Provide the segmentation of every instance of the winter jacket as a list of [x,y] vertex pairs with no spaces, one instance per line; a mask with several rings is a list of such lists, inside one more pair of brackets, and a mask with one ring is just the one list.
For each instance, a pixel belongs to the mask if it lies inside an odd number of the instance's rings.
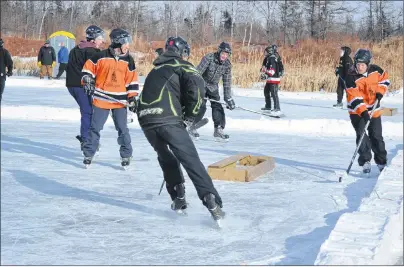
[[95,53],[101,50],[96,48],[94,42],[82,41],[70,51],[69,56],[68,62],[66,70],[66,87],[81,87],[82,70],[84,65],[86,61],[92,57]]
[[69,53],[67,48],[63,46],[62,46],[58,52],[58,63],[67,63],[68,61]]
[[138,81],[138,76],[133,58],[128,53],[121,56],[115,56],[113,48],[109,47],[109,48],[96,53],[83,65],[82,75],[91,75],[95,80],[95,93],[93,97],[93,105],[103,109],[115,109],[124,107],[124,105],[115,101],[107,99],[101,96],[97,95],[97,92],[101,93],[127,104],[127,99],[138,95],[139,84]]
[[153,63],[155,66],[147,76],[145,80],[144,86],[139,98],[138,113],[138,117],[139,123],[143,129],[148,129],[164,125],[175,124],[179,124],[183,125],[183,118],[195,118],[198,113],[205,94],[205,83],[202,77],[192,64],[180,58],[175,52],[167,51],[158,57]]
[[228,58],[224,62],[220,62],[218,53],[210,53],[204,56],[199,64],[196,69],[199,71],[206,83],[206,89],[212,92],[218,91],[218,85],[221,77],[223,82],[224,98],[226,100],[231,98],[231,88],[232,70],[232,66]]
[[50,46],[48,47],[42,46],[38,54],[38,62],[41,62],[42,65],[52,65],[55,60],[56,62],[56,54],[54,48]]
[[344,55],[341,57],[340,58],[339,64],[336,70],[336,75],[338,75],[343,79],[345,80],[346,76],[347,77],[349,69],[350,69],[353,63],[352,59],[350,57],[351,49],[348,47],[344,47],[340,48],[344,51]]
[[[8,73],[12,73],[13,67],[13,61],[9,52],[5,48],[1,47],[0,50],[0,78],[2,79],[6,79],[7,72]],[[6,69],[7,67],[7,71],[6,73]]]
[[261,72],[267,74],[266,83],[273,84],[279,84],[280,82],[280,75],[282,71],[283,73],[283,65],[280,59],[276,54],[272,54],[265,57],[262,65]]
[[[388,89],[390,82],[388,78],[388,73],[383,70],[383,69],[376,65],[369,65],[368,70],[365,74],[362,75],[357,73],[356,69],[352,66],[348,73],[346,80],[346,94],[348,106],[348,110],[350,114],[356,114],[361,115],[361,113],[367,110],[371,111],[376,100],[376,93],[380,93],[384,95]],[[376,108],[375,112],[373,116],[374,118],[381,116],[380,102]]]

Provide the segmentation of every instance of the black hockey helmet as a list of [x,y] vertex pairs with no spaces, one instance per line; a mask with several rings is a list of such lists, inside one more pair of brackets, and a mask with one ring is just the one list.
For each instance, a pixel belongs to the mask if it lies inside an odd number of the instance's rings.
[[92,26],[87,27],[86,32],[85,30],[87,42],[88,41],[94,40],[100,37],[102,37],[104,41],[106,39],[105,37],[105,33],[102,29],[95,25],[90,25]]
[[276,53],[277,51],[277,45],[274,44],[274,45],[269,46],[265,48],[265,52],[269,54],[270,55],[272,55]]
[[342,50],[344,51],[344,55],[350,55],[351,51],[351,48],[346,46],[342,46],[341,49]]
[[229,54],[230,56],[232,52],[232,50],[230,44],[225,42],[223,42],[219,45],[218,50],[218,51],[219,56],[221,52],[225,52]]
[[119,48],[124,44],[129,43],[129,45],[132,41],[131,35],[126,31],[122,29],[118,28],[112,30],[109,36],[111,41],[111,44],[112,48]]
[[165,47],[166,50],[172,51],[176,53],[182,57],[189,57],[191,51],[190,47],[186,41],[181,37],[177,36],[178,37],[169,37],[166,42]]
[[0,47],[3,47],[4,43],[2,39],[0,37]]
[[356,65],[358,63],[364,63],[368,65],[370,64],[372,57],[372,55],[370,51],[366,49],[358,49],[355,54],[354,57],[354,64]]

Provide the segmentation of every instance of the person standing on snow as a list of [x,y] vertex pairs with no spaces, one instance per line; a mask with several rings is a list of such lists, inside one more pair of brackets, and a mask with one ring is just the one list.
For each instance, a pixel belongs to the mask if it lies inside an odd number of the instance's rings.
[[345,81],[348,74],[348,71],[351,67],[353,63],[351,58],[350,56],[351,50],[348,46],[345,46],[341,47],[339,64],[335,72],[336,76],[340,76],[338,77],[337,94],[337,103],[332,106],[335,107],[342,108],[343,106],[342,101],[344,93],[346,86],[346,81]]
[[[387,91],[390,84],[387,72],[378,66],[370,63],[372,58],[371,51],[364,49],[358,49],[354,56],[354,64],[348,72],[346,79],[346,95],[351,122],[356,132],[356,143],[358,143],[367,122],[370,120],[370,124],[368,128],[368,135],[365,134],[358,152],[359,153],[358,164],[363,167],[363,173],[370,173],[371,169],[371,160],[372,158],[371,149],[374,153],[374,159],[380,171],[383,170],[387,162],[387,154],[384,141],[382,134],[382,127],[380,101]],[[373,109],[376,99],[380,100],[371,119],[369,113]]]
[[93,111],[88,138],[84,140],[83,149],[84,158],[83,162],[86,167],[90,165],[99,145],[100,137],[100,133],[111,111],[115,127],[118,133],[118,137],[117,141],[120,146],[121,166],[124,168],[129,167],[133,152],[129,130],[127,124],[127,105],[130,111],[136,112],[137,105],[136,98],[139,89],[138,78],[133,57],[129,53],[129,46],[132,41],[130,34],[126,31],[118,28],[111,31],[109,36],[111,41],[110,46],[106,49],[96,53],[84,64],[82,80],[83,86],[87,94],[93,96]]
[[[197,68],[205,81],[206,94],[205,97],[214,101],[211,101],[212,117],[214,124],[214,137],[224,139],[228,139],[229,135],[224,133],[225,124],[226,126],[225,113],[222,104],[215,101],[221,101],[220,98],[218,84],[222,77],[223,85],[224,100],[226,103],[226,107],[231,110],[235,109],[235,103],[232,97],[231,85],[232,73],[232,66],[229,57],[231,56],[232,50],[229,43],[223,42],[219,46],[217,52],[210,53],[203,57]],[[206,99],[204,99],[198,115],[195,120],[197,124],[203,117],[206,111]],[[192,137],[200,137],[196,130],[191,127],[189,131]]]
[[[1,101],[5,86],[6,79],[7,75],[9,77],[13,75],[12,71],[13,69],[13,61],[10,54],[8,50],[7,50],[3,47],[4,43],[2,39],[0,37],[0,101]],[[7,67],[7,71],[6,73],[6,69]]]
[[64,42],[61,42],[60,45],[60,49],[58,52],[58,58],[59,68],[57,76],[54,78],[59,79],[65,70],[68,62],[69,52],[67,48],[65,47]]
[[180,164],[184,167],[195,187],[200,198],[215,220],[219,220],[225,215],[221,209],[222,201],[212,182],[186,129],[192,124],[199,111],[205,92],[205,86],[204,81],[199,72],[194,68],[192,64],[185,60],[190,54],[190,47],[182,37],[169,37],[166,42],[166,52],[159,56],[153,63],[155,67],[151,71],[146,78],[142,92],[139,97],[138,116],[139,123],[148,141],[157,153],[159,163],[162,169],[167,190],[173,202],[171,208],[178,212],[185,210],[186,206],[184,178]]
[[46,39],[44,46],[41,47],[38,54],[38,62],[37,64],[40,69],[40,79],[43,79],[45,75],[47,75],[49,80],[53,79],[52,78],[53,67],[55,66],[56,62],[56,54],[54,48],[50,45],[50,41]]
[[[264,52],[265,57],[262,65],[260,78],[267,81],[264,90],[265,102],[265,106],[260,110],[269,111],[274,115],[281,115],[280,105],[279,100],[278,92],[279,88],[280,80],[283,75],[284,69],[282,61],[277,51],[277,45],[271,45],[266,48]],[[274,104],[273,110],[272,108],[271,97],[272,97]]]
[[80,134],[75,137],[80,141],[81,150],[85,140],[87,139],[90,126],[92,111],[92,100],[91,96],[87,95],[83,88],[82,83],[81,85],[82,71],[83,67],[86,61],[92,57],[95,53],[101,51],[100,48],[105,41],[105,34],[103,30],[97,26],[91,25],[85,30],[86,37],[86,41],[83,40],[70,51],[66,71],[66,86],[70,94],[75,100],[79,106],[81,115]]

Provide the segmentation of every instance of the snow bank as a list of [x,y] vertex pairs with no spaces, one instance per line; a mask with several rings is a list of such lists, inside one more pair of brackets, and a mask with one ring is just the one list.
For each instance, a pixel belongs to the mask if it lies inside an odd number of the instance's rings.
[[[256,131],[270,133],[278,133],[296,135],[300,135],[333,136],[354,136],[355,134],[351,122],[347,120],[331,119],[295,119],[289,120],[285,119],[279,120],[269,120],[265,118],[261,118],[261,120],[243,119],[238,119],[226,118],[226,129],[230,130],[249,131]],[[403,137],[403,124],[395,122],[385,121],[383,123],[383,136],[388,137]]]
[[[293,92],[279,91],[279,97],[282,105],[282,99],[292,99],[321,100],[325,100],[336,101],[336,93],[318,92]],[[258,85],[254,85],[254,87],[249,89],[241,88],[233,88],[233,93],[235,96],[246,97],[253,97],[264,98],[263,91],[263,85],[261,88],[257,88]],[[384,104],[395,103],[400,104],[398,103],[403,103],[403,88],[395,91],[390,92],[383,98],[382,103]]]
[[346,213],[341,216],[329,237],[322,245],[314,265],[393,265],[402,261],[403,249],[403,150],[400,150],[394,158],[391,163],[380,175],[373,191],[368,198],[363,200],[358,211],[351,213]]
[[[269,120],[265,118],[261,118],[261,120],[249,119],[241,119],[227,118],[226,129],[232,131],[257,131],[263,133],[274,133],[296,135],[336,136],[354,136],[355,133],[349,120],[327,119],[299,119],[288,120],[284,119],[280,120]],[[1,106],[1,115],[2,119],[16,119],[36,121],[48,120],[49,121],[80,121],[80,114],[78,108],[60,108],[44,106],[26,106],[24,105],[22,109],[21,106]],[[403,137],[403,124],[395,122],[383,121],[383,133],[384,137]],[[132,126],[139,126],[136,119]],[[213,124],[212,119],[209,124]]]

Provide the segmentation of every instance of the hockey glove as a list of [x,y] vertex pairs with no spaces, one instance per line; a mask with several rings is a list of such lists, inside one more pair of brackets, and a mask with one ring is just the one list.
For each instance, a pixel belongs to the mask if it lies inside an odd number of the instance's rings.
[[8,71],[6,75],[9,77],[13,75],[12,71],[9,71],[9,73]]
[[129,98],[128,101],[129,110],[134,113],[136,113],[138,104],[137,105],[137,100],[135,96],[133,96]]
[[38,67],[40,68],[42,64],[41,64],[40,60],[37,64]]
[[235,109],[235,103],[233,99],[231,98],[226,100],[225,99],[226,104],[226,108],[230,109],[231,110]]
[[261,73],[260,76],[261,81],[262,80],[266,80],[268,76],[266,73]]
[[84,75],[82,78],[83,83],[84,83],[83,87],[87,95],[92,96],[94,94],[95,90],[95,81],[92,77],[88,75]]
[[383,97],[383,94],[382,94],[378,92],[376,93],[376,97],[379,101],[380,103],[380,101]]
[[361,116],[365,121],[366,124],[370,119],[370,116],[368,111],[366,110],[361,113]]
[[53,67],[57,64],[55,63],[57,62],[53,61],[52,66]]

